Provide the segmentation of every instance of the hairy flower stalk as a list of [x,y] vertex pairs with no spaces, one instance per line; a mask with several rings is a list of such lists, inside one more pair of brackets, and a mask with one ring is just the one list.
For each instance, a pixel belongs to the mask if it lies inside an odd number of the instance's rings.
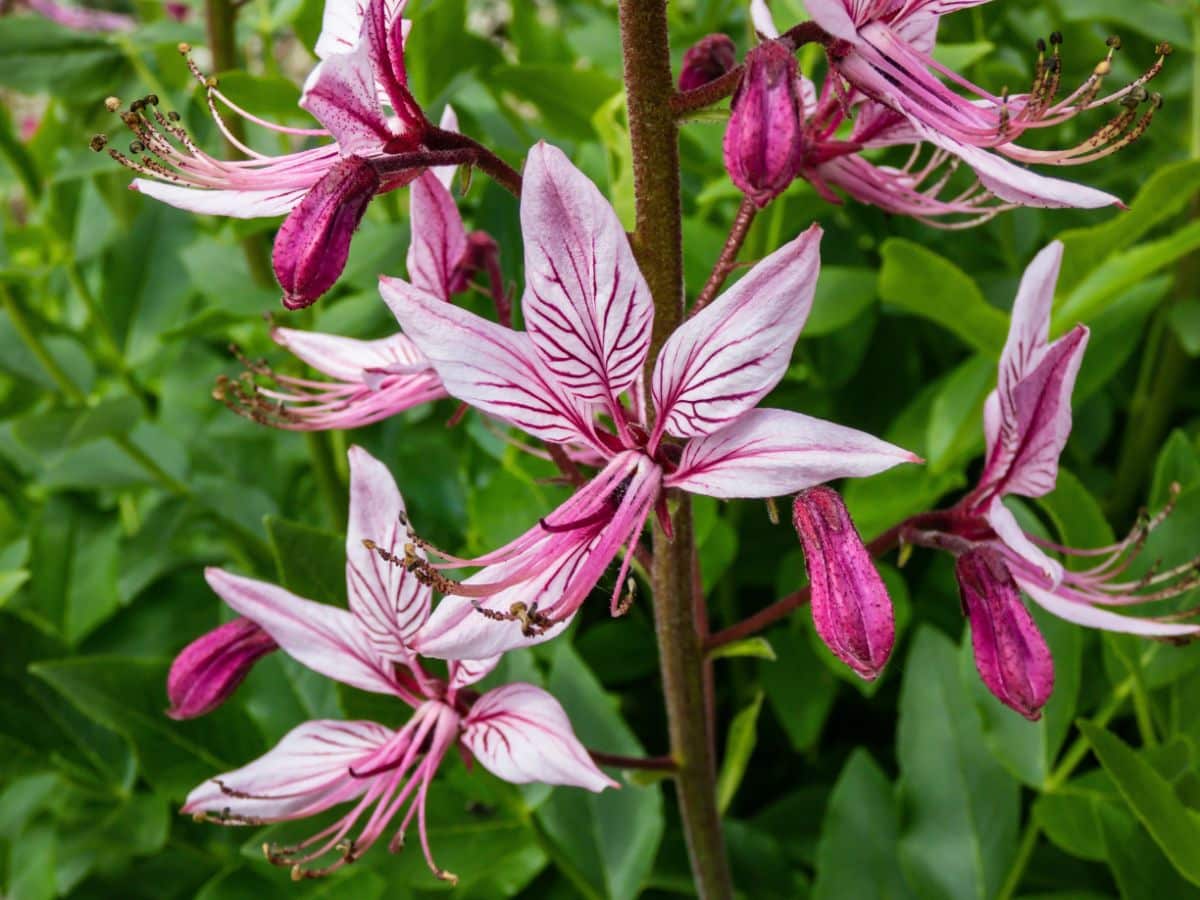
[[[653,510],[668,529],[664,492],[673,488],[720,498],[778,496],[835,478],[873,474],[916,457],[862,433],[796,413],[755,407],[782,377],[811,306],[819,264],[820,231],[815,226],[759,263],[751,273],[669,336],[653,369],[648,402],[642,381],[654,315],[649,291],[617,216],[601,193],[559,150],[542,143],[528,155],[521,204],[527,282],[522,305],[527,332],[515,332],[482,319],[400,279],[383,277],[380,289],[408,335],[430,361],[450,395],[541,440],[567,446],[594,458],[602,470],[553,513],[507,546],[471,560],[440,553],[441,561],[406,560],[413,572],[445,595],[416,645],[426,656],[483,657],[552,637],[573,616],[621,549],[626,549],[609,604],[615,615],[627,605],[628,569],[644,525]],[[465,581],[451,581],[440,572],[466,566],[483,568]],[[428,546],[412,535],[413,546]]]
[[349,611],[303,599],[278,587],[210,568],[205,574],[212,589],[243,617],[187,648],[171,671],[189,670],[192,695],[205,695],[204,712],[223,700],[232,689],[219,667],[195,667],[196,646],[228,640],[227,655],[238,655],[248,632],[257,632],[310,669],[355,688],[391,696],[413,709],[413,715],[397,731],[369,721],[312,721],[296,727],[263,757],[241,768],[207,780],[189,794],[182,811],[224,825],[254,825],[314,816],[340,804],[352,804],[343,816],[309,838],[291,846],[266,845],[263,852],[271,862],[290,867],[294,879],[320,877],[358,859],[401,817],[387,844],[391,853],[402,849],[407,831],[415,821],[426,862],[436,877],[454,883],[457,877],[437,865],[429,842],[426,815],[427,796],[442,760],[453,747],[504,780],[578,786],[595,792],[618,785],[600,771],[575,736],[561,706],[547,692],[529,684],[508,684],[479,695],[469,687],[494,669],[499,657],[473,661],[451,660],[444,680],[426,671],[412,645],[429,617],[430,591],[406,571],[386,564],[365,543],[399,552],[406,509],[388,470],[358,447],[350,450],[351,496],[346,568]]

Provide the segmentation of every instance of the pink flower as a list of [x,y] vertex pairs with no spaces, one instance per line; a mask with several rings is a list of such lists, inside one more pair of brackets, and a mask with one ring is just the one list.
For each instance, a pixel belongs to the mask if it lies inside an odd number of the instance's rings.
[[[631,554],[650,511],[657,506],[665,524],[665,489],[674,488],[717,497],[763,497],[791,493],[833,478],[873,474],[914,458],[911,454],[857,431],[788,411],[755,408],[783,376],[811,305],[818,269],[819,228],[814,227],[758,264],[743,279],[679,328],[662,347],[652,378],[653,426],[641,376],[649,347],[654,306],[620,222],[598,189],[557,149],[539,143],[527,159],[521,205],[525,253],[524,333],[502,328],[396,278],[382,278],[381,291],[407,333],[433,364],[449,394],[542,440],[581,447],[603,464],[594,478],[529,532],[493,553],[466,562],[443,555],[444,563],[414,562],[413,569],[447,595],[413,644],[425,655],[453,658],[482,657],[547,638],[574,614],[623,545],[627,549],[611,604],[619,611]],[[464,582],[448,582],[438,570],[465,564],[485,567]]]
[[811,593],[811,606],[814,624],[819,635],[833,653],[867,681],[876,679],[890,656],[894,641],[894,613],[886,588],[840,496],[832,488],[817,486],[800,492],[794,501],[793,522],[803,546]]
[[249,619],[237,618],[216,628],[190,643],[175,659],[168,675],[167,692],[172,705],[166,714],[175,719],[190,719],[210,712],[230,697],[258,660],[279,647],[270,636]]
[[[373,196],[408,183],[419,170],[381,176],[373,166],[374,158],[418,149],[432,127],[407,87],[402,47],[410,24],[400,17],[406,2],[389,0],[330,0],[316,51],[321,60],[306,80],[300,104],[324,127],[315,129],[282,127],[256,117],[235,104],[187,58],[193,73],[205,88],[212,115],[224,137],[246,155],[246,160],[220,161],[202,151],[179,124],[177,115],[160,113],[156,95],[135,101],[121,117],[135,136],[129,156],[110,148],[112,158],[145,177],[134,180],[130,187],[176,207],[200,213],[249,218],[288,214],[275,244],[274,263],[289,309],[309,305],[332,285],[344,267],[352,235]],[[331,138],[331,143],[278,156],[261,154],[239,140],[226,124],[217,103],[248,122],[289,136]],[[105,142],[99,138],[92,145],[100,150]]]
[[681,64],[678,87],[681,92],[695,89],[714,80],[734,68],[737,63],[736,49],[732,40],[726,34],[714,33],[705,36],[685,52]]
[[[805,79],[805,108],[811,111],[805,133],[806,152],[803,174],[828,201],[839,202],[831,187],[839,187],[856,200],[939,227],[960,228],[979,224],[1000,212],[1019,206],[1096,208],[1121,203],[1116,197],[1078,184],[1037,174],[988,150],[993,144],[974,145],[936,128],[893,101],[892,94],[873,91],[851,77],[849,89],[843,83],[838,69],[827,76],[818,95],[815,85]],[[938,16],[961,4],[923,1],[904,4],[884,1],[850,4],[855,22],[886,10],[890,21],[904,23],[903,34],[920,34],[919,44],[932,46]],[[861,155],[865,151],[898,146],[913,148],[908,162],[900,168],[877,165]],[[842,35],[835,31],[841,2],[813,4],[810,12],[820,25],[840,39]],[[766,6],[752,1],[751,10],[757,30],[769,39],[779,37]],[[956,186],[951,177],[962,162],[974,172],[975,182]],[[851,46],[841,39],[831,49],[835,58]],[[1064,159],[1030,158],[1021,161],[1064,164]],[[849,136],[839,137],[846,122],[854,120]],[[1011,144],[996,149],[1010,152]]]
[[438,766],[452,747],[509,782],[572,785],[596,791],[616,785],[598,769],[576,737],[561,706],[546,692],[529,684],[509,684],[478,696],[468,687],[491,671],[498,659],[470,662],[451,660],[445,680],[427,674],[412,648],[412,639],[429,615],[430,591],[403,568],[385,561],[378,551],[402,554],[404,503],[387,469],[359,448],[351,448],[351,521],[347,536],[347,582],[350,610],[305,600],[275,586],[212,569],[205,573],[211,587],[238,613],[254,623],[292,657],[317,672],[359,689],[396,697],[415,711],[398,731],[369,721],[310,721],[290,731],[275,748],[250,764],[206,781],[190,793],[182,810],[221,824],[258,824],[310,817],[342,803],[354,803],[337,821],[295,846],[265,848],[270,861],[292,867],[293,878],[319,877],[359,858],[405,812],[388,845],[393,852],[403,846],[405,832],[415,818],[427,865],[440,879],[456,880],[434,862],[426,827],[426,798]]
[[116,33],[133,31],[136,27],[136,21],[130,16],[120,13],[60,3],[55,0],[24,0],[32,11],[66,28],[77,31],[109,32]]
[[[1054,241],[1037,256],[1024,273],[1013,309],[1010,331],[1000,361],[997,388],[988,396],[983,413],[987,450],[984,467],[978,485],[951,510],[926,517],[912,527],[904,539],[961,553],[983,545],[996,551],[1016,584],[1038,604],[1063,619],[1090,627],[1160,637],[1181,637],[1200,633],[1200,626],[1180,623],[1177,616],[1139,618],[1111,610],[1174,596],[1196,585],[1194,563],[1138,580],[1121,580],[1146,535],[1169,510],[1141,525],[1126,539],[1110,547],[1083,550],[1056,545],[1027,534],[1002,501],[1005,496],[1039,497],[1055,489],[1059,459],[1071,431],[1071,395],[1090,332],[1081,324],[1051,343],[1048,338],[1051,308],[1064,247]],[[1046,552],[1050,550],[1077,557],[1100,557],[1098,565],[1082,571],[1067,570]]]
[[1000,554],[990,547],[980,546],[963,553],[956,561],[956,573],[965,610],[968,615],[977,670],[986,686],[1002,702],[1031,720],[1037,720],[1053,689],[1054,669],[1050,650],[1020,597],[1020,592]]
[[732,100],[731,112],[723,143],[725,166],[732,180],[758,208],[762,208],[786,189],[800,171],[806,151],[804,87],[792,47],[777,41],[766,41],[747,53],[744,75]]
[[[829,52],[835,69],[857,90],[903,114],[925,139],[962,158],[973,167],[989,157],[977,151],[985,147],[1017,161],[1069,165],[1082,164],[1113,152],[1136,139],[1147,128],[1159,101],[1146,95],[1143,86],[1162,69],[1162,57],[1137,80],[1105,96],[1098,96],[1119,41],[1110,41],[1108,55],[1096,66],[1091,76],[1064,98],[1058,97],[1062,74],[1059,47],[1063,38],[1057,33],[1051,36],[1052,54],[1047,58],[1045,42],[1040,42],[1037,68],[1029,94],[996,96],[936,62],[931,54],[940,16],[983,3],[987,0],[811,0],[806,7],[815,21],[836,39]],[[1032,150],[1013,143],[1027,131],[1055,127],[1085,111],[1128,101],[1129,105],[1091,137],[1074,148],[1051,151]],[[964,97],[945,84],[942,79],[968,92]],[[1139,118],[1137,106],[1149,100],[1148,110]],[[1068,205],[1089,205],[1070,199]],[[1004,200],[1023,202],[998,193]],[[1009,171],[991,162],[996,171]]]

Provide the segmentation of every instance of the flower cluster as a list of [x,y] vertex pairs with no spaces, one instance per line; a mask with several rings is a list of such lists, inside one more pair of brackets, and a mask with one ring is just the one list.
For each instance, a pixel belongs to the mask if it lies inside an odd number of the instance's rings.
[[[794,411],[760,406],[784,377],[810,312],[820,271],[821,228],[814,224],[760,260],[723,293],[725,270],[675,330],[654,342],[655,303],[632,244],[608,200],[559,148],[538,142],[508,184],[519,193],[525,276],[517,329],[494,238],[466,227],[451,190],[455,164],[478,162],[483,147],[461,135],[452,110],[434,127],[407,88],[404,0],[330,0],[301,104],[323,127],[302,130],[273,125],[241,109],[187,58],[222,134],[248,158],[224,162],[204,153],[155,96],[135,101],[120,115],[136,137],[129,153],[109,152],[139,174],[134,189],[185,210],[238,217],[285,215],[272,257],[288,309],[311,304],[340,278],[354,233],[375,195],[407,185],[412,231],[405,278],[382,275],[378,289],[402,330],[377,341],[273,326],[272,338],[325,378],[290,376],[248,359],[243,376],[218,382],[216,397],[255,422],[296,430],[357,428],[446,397],[474,410],[521,449],[553,461],[576,490],[509,544],[469,559],[438,549],[420,535],[387,468],[360,448],[351,448],[346,610],[298,597],[273,585],[210,568],[207,582],[239,616],[196,640],[179,655],[167,680],[173,718],[202,716],[227,699],[259,659],[278,650],[344,685],[393,697],[412,712],[399,729],[372,722],[315,721],[298,726],[260,760],[205,782],[188,796],[184,810],[225,825],[300,819],[349,803],[344,816],[298,845],[266,847],[267,857],[301,877],[322,875],[358,858],[400,819],[386,845],[396,851],[414,819],[430,870],[453,881],[434,861],[424,810],[435,772],[452,747],[503,779],[601,789],[617,785],[599,770],[555,699],[535,685],[511,683],[480,694],[473,686],[494,670],[504,653],[559,636],[614,565],[608,611],[620,616],[633,601],[650,517],[672,538],[673,504],[684,493],[727,499],[793,496],[793,523],[804,551],[814,626],[833,653],[864,679],[877,678],[894,648],[895,624],[886,586],[831,480],[876,474],[919,457],[863,432]],[[740,67],[730,38],[710,35],[685,54],[676,102],[729,82],[733,97],[723,148],[726,167],[753,214],[802,176],[832,202],[838,188],[857,200],[937,225],[968,226],[1020,205],[1098,207],[1119,202],[1101,191],[1033,173],[1017,163],[1081,164],[1125,145],[1146,129],[1157,103],[1143,91],[1163,62],[1111,95],[1099,96],[1115,45],[1087,81],[1060,100],[1060,39],[1041,49],[1030,93],[996,98],[939,65],[930,54],[940,16],[974,2],[808,0],[831,66],[820,89],[798,70],[796,30],[780,35],[760,1],[751,6],[761,40]],[[995,389],[985,407],[986,460],[979,484],[950,509],[916,516],[894,529],[899,541],[952,551],[981,678],[1004,703],[1034,719],[1053,687],[1053,661],[1021,594],[1073,623],[1177,639],[1200,631],[1170,615],[1139,619],[1109,610],[1173,596],[1195,584],[1191,568],[1120,580],[1156,518],[1113,547],[1074,551],[1027,534],[1003,499],[1052,491],[1071,424],[1070,396],[1089,334],[1083,325],[1049,342],[1049,315],[1062,249],[1055,243],[1036,258],[1021,283]],[[1015,143],[1024,134],[1114,102],[1124,109],[1086,143],[1066,151],[1034,151]],[[314,145],[267,157],[238,139],[225,113]],[[910,163],[897,169],[873,162],[874,149],[911,146]],[[469,289],[490,297],[494,320],[455,303]],[[1052,554],[1103,557],[1089,570],[1065,568]],[[974,173],[965,191],[947,187],[961,163]]]
[[[1114,38],[1087,80],[1062,98],[1061,35],[1051,35],[1051,55],[1042,41],[1029,94],[995,96],[943,66],[931,56],[940,17],[987,0],[968,3],[823,0],[807,4],[814,23],[822,29],[831,68],[820,89],[798,71],[791,34],[780,35],[763,0],[753,0],[752,17],[763,42],[747,54],[725,137],[725,164],[732,179],[758,207],[764,206],[798,177],[806,178],[825,199],[839,203],[834,187],[860,202],[934,225],[957,228],[975,225],[1016,206],[1097,208],[1121,203],[1115,196],[1082,185],[1041,175],[1013,162],[1061,166],[1086,164],[1135,142],[1148,127],[1162,100],[1144,88],[1159,72],[1170,47],[1161,45],[1157,62],[1135,80],[1104,96],[1101,89],[1120,41]],[[1121,110],[1080,145],[1060,150],[1034,150],[1015,143],[1027,131],[1058,126],[1084,112],[1112,105]],[[685,61],[679,88],[694,89],[722,74],[719,55],[710,50]],[[900,168],[875,164],[865,154],[888,147],[910,147],[909,160]],[[957,183],[952,176],[964,163],[975,175],[968,185]],[[693,49],[723,47],[712,36]],[[969,93],[963,97],[942,82],[943,78]]]

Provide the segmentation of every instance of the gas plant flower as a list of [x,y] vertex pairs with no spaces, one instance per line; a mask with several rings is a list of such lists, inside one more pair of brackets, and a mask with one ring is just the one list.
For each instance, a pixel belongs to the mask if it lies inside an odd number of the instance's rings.
[[[960,156],[973,167],[983,157],[967,148],[989,148],[1018,162],[1075,165],[1094,161],[1134,141],[1145,131],[1162,100],[1145,92],[1144,85],[1157,75],[1170,48],[1161,44],[1157,61],[1133,82],[1101,97],[1104,78],[1111,72],[1111,58],[1121,42],[1110,39],[1108,52],[1087,79],[1060,99],[1062,64],[1060,56],[1061,34],[1053,33],[1049,56],[1045,42],[1039,40],[1037,65],[1029,93],[997,96],[938,63],[931,54],[941,16],[984,3],[988,0],[811,0],[805,5],[813,19],[836,40],[829,49],[833,66],[848,82],[868,96],[902,113],[929,142]],[[1083,143],[1061,150],[1035,150],[1013,143],[1028,131],[1056,127],[1085,111],[1120,104],[1122,110]],[[946,82],[967,92],[965,96],[955,92]]]
[[[1176,596],[1197,585],[1194,563],[1140,578],[1123,579],[1148,533],[1170,510],[1142,523],[1124,540],[1107,548],[1077,549],[1053,544],[1026,533],[1002,501],[1005,496],[1039,497],[1055,489],[1059,460],[1071,429],[1071,395],[1088,339],[1088,329],[1081,324],[1053,342],[1048,340],[1051,307],[1064,247],[1056,241],[1039,254],[1024,273],[1013,309],[1011,329],[1000,360],[997,386],[985,402],[984,419],[987,453],[979,484],[952,509],[918,518],[901,538],[914,543],[948,549],[960,557],[959,577],[974,634],[985,619],[994,636],[985,640],[995,645],[980,655],[980,638],[976,637],[977,660],[983,673],[991,656],[1025,659],[1030,667],[1045,669],[1032,620],[1015,610],[1010,581],[1053,615],[1084,626],[1161,638],[1180,638],[1197,634],[1200,626],[1180,622],[1178,614],[1139,618],[1113,610]],[[1049,692],[1048,687],[1027,692],[1022,701],[1009,703],[1029,716]],[[1066,569],[1047,550],[1078,558],[1097,558],[1097,564],[1081,571]],[[985,557],[961,563],[981,547],[989,551]],[[1009,702],[988,675],[984,679],[1005,702]],[[1045,674],[1030,675],[1034,684],[1046,684]]]
[[[205,89],[211,113],[222,135],[248,158],[236,161],[220,161],[200,150],[172,113],[162,114],[155,95],[135,101],[121,117],[134,136],[129,155],[110,149],[113,158],[146,178],[136,178],[130,187],[171,205],[199,213],[251,218],[288,214],[276,238],[273,261],[289,309],[310,305],[333,284],[344,267],[352,235],[374,195],[406,184],[418,173],[416,169],[381,176],[372,161],[377,157],[418,149],[432,128],[407,87],[402,46],[410,24],[401,17],[405,1],[372,0],[364,6],[357,0],[329,0],[316,52],[322,58],[305,83],[300,105],[314,116],[323,128],[290,128],[269,123],[243,110],[219,90],[215,80],[201,74],[182,45],[189,67]],[[330,138],[327,144],[278,156],[263,155],[239,140],[226,123],[218,104],[249,122],[289,136]],[[98,135],[92,147],[102,149],[106,140]],[[112,97],[109,106],[115,111],[120,103]]]
[[[804,148],[799,172],[827,201],[841,202],[832,187],[840,188],[855,200],[938,227],[960,228],[976,225],[1017,206],[1095,208],[1121,203],[1116,196],[1065,180],[1047,177],[1012,163],[993,152],[954,139],[930,127],[853,81],[847,88],[836,73],[829,74],[818,91],[813,82],[801,75],[803,106],[806,118],[800,143]],[[770,42],[792,49],[780,36],[764,3],[755,0],[750,8],[756,30]],[[891,147],[908,147],[912,152],[901,167],[875,164],[862,153]],[[929,7],[954,4],[909,3],[904,7],[915,14],[920,6],[925,12],[911,20],[930,32],[921,39],[931,44],[936,22]],[[953,177],[964,162],[971,177]],[[845,124],[853,122],[848,134],[843,134]],[[829,30],[813,8],[812,15]],[[1033,161],[1063,163],[1057,160],[1029,159]]]
[[55,0],[25,0],[25,5],[34,12],[66,28],[77,31],[106,32],[128,32],[136,29],[136,21],[130,16],[120,13],[60,3]]
[[[357,428],[386,419],[407,409],[447,396],[434,368],[408,337],[399,332],[387,338],[366,341],[334,335],[277,327],[270,332],[275,341],[311,367],[329,377],[327,382],[276,373],[263,362],[250,362],[241,380],[219,379],[215,395],[237,413],[260,423],[291,430],[319,430]],[[424,171],[412,183],[410,193],[410,221],[413,238],[408,253],[408,271],[414,285],[447,302],[465,287],[477,264],[472,249],[481,242],[477,235],[468,235],[447,184],[454,177],[452,168]],[[442,124],[455,127],[453,113],[448,109]],[[269,379],[270,385],[259,384],[257,378]]]
[[[629,563],[648,515],[655,507],[667,528],[665,489],[674,488],[720,498],[765,497],[791,493],[834,478],[870,475],[915,457],[861,432],[789,411],[755,408],[782,377],[811,305],[818,270],[820,230],[815,226],[756,265],[744,278],[679,328],[665,343],[652,374],[652,426],[641,376],[650,344],[653,310],[650,294],[616,214],[597,188],[557,149],[541,143],[528,156],[520,207],[525,253],[524,333],[502,328],[396,278],[383,278],[381,290],[406,332],[431,361],[451,395],[542,440],[585,448],[602,464],[599,472],[556,510],[506,547],[465,561],[442,554],[442,563],[409,558],[411,569],[446,595],[413,645],[424,655],[452,658],[484,657],[551,636],[573,615],[622,547],[627,549],[610,603],[615,613],[622,609]],[[464,582],[450,581],[441,572],[464,565],[484,567]]]
[[293,729],[268,753],[248,765],[205,781],[188,795],[183,811],[223,825],[259,824],[311,817],[339,804],[353,803],[346,815],[297,845],[264,847],[270,861],[291,867],[293,878],[319,877],[359,858],[405,812],[387,845],[392,852],[403,846],[405,833],[415,818],[427,865],[440,879],[456,880],[434,862],[426,828],[426,798],[439,764],[453,747],[508,782],[579,786],[595,792],[616,785],[599,770],[575,736],[565,713],[553,696],[530,684],[509,684],[479,695],[468,687],[489,672],[498,660],[466,662],[451,659],[446,680],[427,674],[411,646],[429,614],[430,590],[402,567],[390,565],[363,542],[398,552],[406,510],[387,468],[359,448],[351,448],[351,519],[347,537],[347,585],[350,610],[302,599],[276,586],[209,568],[208,584],[247,621],[253,622],[285,652],[314,671],[356,688],[396,697],[415,711],[398,731],[370,721],[312,720]]

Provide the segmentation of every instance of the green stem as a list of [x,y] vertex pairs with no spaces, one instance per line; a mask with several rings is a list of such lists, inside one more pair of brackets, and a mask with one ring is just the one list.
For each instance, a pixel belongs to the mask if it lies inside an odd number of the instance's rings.
[[20,305],[7,286],[0,282],[0,301],[20,339],[55,383],[61,393],[73,403],[82,404],[86,402],[86,395],[73,381],[42,342],[34,330]]
[[[1190,254],[1178,262],[1172,298],[1155,311],[1129,414],[1108,510],[1111,516],[1126,518],[1136,506],[1154,461],[1170,426],[1179,395],[1189,373],[1191,361],[1174,333],[1170,323],[1171,309],[1176,302],[1193,298],[1200,283],[1200,261],[1195,254]],[[1200,159],[1200,55],[1193,58],[1190,151],[1192,159]],[[1194,40],[1200,41],[1200,12],[1194,12],[1192,18]],[[1200,216],[1200,198],[1190,204],[1190,217]]]
[[348,499],[347,494],[337,470],[329,434],[325,432],[307,432],[306,439],[318,488],[324,500],[334,531],[340,533],[346,529]]
[[[672,756],[677,763],[675,790],[697,892],[705,900],[730,898],[733,894],[716,796],[715,762],[707,719],[702,637],[707,625],[697,621],[693,579],[694,541],[690,503],[686,496],[679,496],[673,522],[673,541],[655,524],[652,575],[657,637]],[[655,303],[655,318],[649,360],[651,365],[666,339],[684,319],[684,303],[681,212],[677,123],[671,105],[675,93],[671,70],[666,0],[620,0],[619,9],[636,196],[636,225],[632,243]]]
[[[1025,827],[1017,853],[1003,885],[997,896],[997,900],[1008,900],[1017,893],[1035,848],[1041,829],[1032,817]],[[1061,789],[1090,751],[1090,745],[1085,738],[1079,735],[1063,756],[1059,764],[1044,782],[1042,794],[1052,794]],[[1099,727],[1106,727],[1135,689],[1135,678],[1131,676],[1114,687],[1104,706],[1090,720]]]
[[[99,354],[110,368],[117,373],[131,394],[148,404],[151,400],[149,392],[139,384],[128,365],[121,347],[98,300],[87,283],[79,264],[73,258],[64,266],[69,283],[87,308],[89,325],[100,342]],[[71,253],[70,247],[64,246],[62,251],[65,255]]]

